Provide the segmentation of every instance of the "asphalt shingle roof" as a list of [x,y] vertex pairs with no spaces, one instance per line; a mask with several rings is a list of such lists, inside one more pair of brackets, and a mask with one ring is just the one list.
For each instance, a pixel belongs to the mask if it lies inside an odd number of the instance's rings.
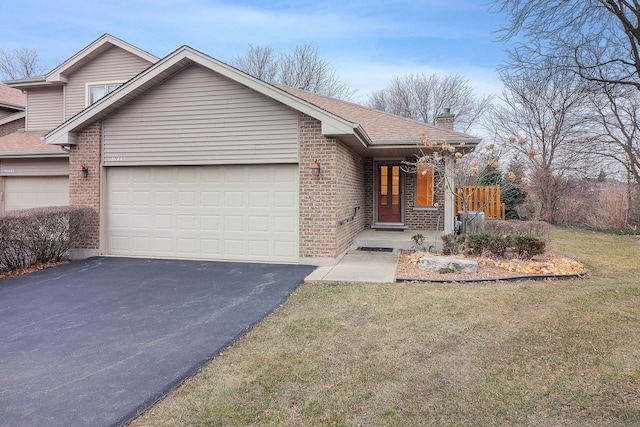
[[0,104],[9,104],[21,107],[26,107],[26,95],[22,91],[0,84]]
[[40,138],[48,132],[44,131],[32,131],[30,132],[15,132],[0,138],[0,156],[4,153],[14,153],[19,152],[30,153],[35,153],[50,152],[56,154],[60,154],[60,147],[48,145]]
[[359,124],[369,136],[373,142],[396,141],[416,141],[423,131],[433,141],[447,140],[476,139],[476,138],[466,134],[427,124],[353,103],[277,84],[275,86],[287,92],[348,121]]

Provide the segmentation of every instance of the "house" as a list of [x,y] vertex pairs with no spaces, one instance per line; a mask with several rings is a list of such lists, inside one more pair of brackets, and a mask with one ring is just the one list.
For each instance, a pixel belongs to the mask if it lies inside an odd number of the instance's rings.
[[453,198],[435,186],[432,174],[406,174],[400,162],[419,153],[417,143],[423,131],[433,140],[446,139],[450,144],[474,147],[480,139],[453,131],[453,115],[440,116],[440,126],[433,126],[330,98],[287,87],[265,83],[185,45],[124,82],[112,92],[73,115],[65,115],[66,121],[43,135],[47,145],[69,151],[69,204],[91,206],[97,212],[88,237],[75,256],[104,255],[323,264],[332,263],[351,246],[355,237],[366,228],[433,229],[453,230]]
[[26,103],[26,96],[20,91],[1,84],[0,85],[0,137],[17,131],[24,128]]
[[[43,136],[83,109],[105,91],[112,90],[157,61],[156,57],[110,35],[105,34],[46,75],[5,82],[7,86],[0,85],[0,190],[3,194],[0,203],[0,211],[30,208],[43,206],[64,205],[69,204],[69,153],[58,146],[45,144]],[[14,114],[4,117],[2,111],[7,105],[14,105],[20,101]],[[3,122],[13,117],[18,119],[3,133]]]

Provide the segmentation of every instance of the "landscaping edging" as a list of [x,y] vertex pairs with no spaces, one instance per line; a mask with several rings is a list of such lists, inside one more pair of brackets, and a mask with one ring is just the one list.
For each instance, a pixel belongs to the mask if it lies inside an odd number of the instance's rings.
[[416,282],[449,283],[477,283],[486,282],[509,281],[541,280],[551,279],[552,280],[560,280],[583,279],[588,273],[588,269],[578,274],[544,274],[534,275],[510,276],[497,278],[459,279],[433,279],[411,278],[403,278],[405,277],[396,278],[395,282]]

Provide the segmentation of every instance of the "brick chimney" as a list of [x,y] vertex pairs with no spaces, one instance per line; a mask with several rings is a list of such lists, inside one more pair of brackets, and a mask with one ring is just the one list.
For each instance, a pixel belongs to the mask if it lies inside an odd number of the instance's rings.
[[450,113],[450,108],[444,108],[442,113],[438,114],[436,118],[436,126],[446,129],[450,130],[454,130],[455,115]]

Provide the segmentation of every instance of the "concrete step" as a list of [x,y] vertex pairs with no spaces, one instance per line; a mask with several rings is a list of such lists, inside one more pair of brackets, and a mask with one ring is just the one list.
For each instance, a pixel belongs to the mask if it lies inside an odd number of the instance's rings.
[[442,244],[440,237],[442,232],[437,233],[433,230],[414,230],[392,231],[382,231],[369,229],[362,232],[354,238],[354,246],[364,248],[381,248],[404,249],[410,249],[414,247],[414,242],[411,238],[416,234],[421,234],[425,237],[424,246],[428,248],[435,245],[436,249],[441,248]]

